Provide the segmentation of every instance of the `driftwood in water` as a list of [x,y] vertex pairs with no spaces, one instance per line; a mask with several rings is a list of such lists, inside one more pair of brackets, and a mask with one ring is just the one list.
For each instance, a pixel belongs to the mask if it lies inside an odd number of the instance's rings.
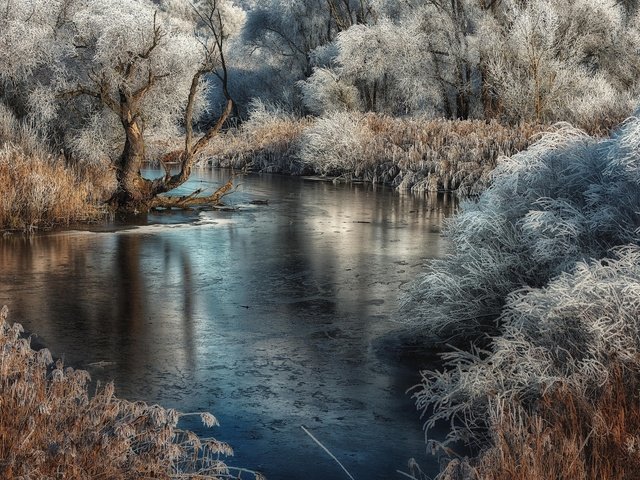
[[221,205],[221,199],[226,195],[232,192],[233,186],[233,175],[226,183],[209,196],[200,196],[202,189],[198,189],[186,196],[158,196],[153,198],[148,206],[153,209],[170,209],[174,208],[185,209],[200,205],[217,206]]

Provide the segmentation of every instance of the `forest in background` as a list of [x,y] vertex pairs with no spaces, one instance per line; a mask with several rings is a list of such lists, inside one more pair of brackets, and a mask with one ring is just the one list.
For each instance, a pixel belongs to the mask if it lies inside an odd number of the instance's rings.
[[[145,203],[183,182],[196,161],[209,157],[214,164],[270,171],[317,174],[382,183],[417,192],[460,189],[461,194],[478,194],[487,186],[498,159],[524,149],[555,122],[568,122],[594,135],[605,135],[634,111],[639,86],[640,18],[636,1],[461,0],[439,1],[330,0],[248,1],[121,0],[110,2],[69,0],[13,2],[5,0],[0,19],[0,99],[3,105],[1,135],[15,146],[1,153],[15,164],[21,156],[20,138],[42,144],[40,157],[60,159],[87,189],[87,194],[65,203],[77,215],[50,215],[49,224],[94,215],[83,203],[110,199],[112,204]],[[42,209],[60,210],[56,194],[66,183],[48,185],[5,167],[14,184],[23,183],[0,207],[5,227],[22,228],[48,223]],[[179,165],[181,172],[147,182],[137,174],[141,162]],[[27,205],[15,200],[34,190],[40,193]],[[215,120],[226,121],[222,140],[212,134],[223,126]]]
[[[637,1],[463,0],[437,1],[338,0],[202,2],[127,0],[0,2],[0,181],[2,226],[21,229],[96,217],[119,184],[118,166],[131,143],[132,124],[144,140],[136,158],[163,163],[173,151],[183,167],[190,166],[193,145],[178,146],[197,131],[207,132],[234,99],[225,130],[196,152],[215,163],[297,173],[307,171],[336,177],[357,178],[426,191],[455,188],[479,197],[465,201],[446,231],[453,245],[449,256],[432,262],[404,295],[403,316],[426,346],[449,344],[441,370],[425,371],[414,396],[430,427],[439,421],[450,421],[451,433],[445,444],[430,441],[434,451],[451,452],[461,443],[472,448],[474,459],[452,457],[439,477],[443,479],[628,479],[637,478],[639,462],[640,380],[640,123],[632,116],[638,100],[640,17]],[[205,4],[212,8],[214,24],[192,12]]]

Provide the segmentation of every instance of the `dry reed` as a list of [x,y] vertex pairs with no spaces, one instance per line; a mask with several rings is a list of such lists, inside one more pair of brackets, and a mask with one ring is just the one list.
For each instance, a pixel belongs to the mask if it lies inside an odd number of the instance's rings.
[[[241,469],[229,469],[221,458],[233,453],[229,446],[212,438],[199,438],[195,433],[178,429],[178,420],[186,414],[141,402],[129,402],[115,397],[113,384],[109,383],[90,396],[88,390],[88,372],[64,367],[61,361],[53,362],[48,350],[33,351],[28,339],[22,338],[22,327],[18,324],[9,325],[6,321],[8,311],[6,305],[0,312],[0,477],[6,479],[139,479],[143,478],[166,479],[209,479],[240,478]],[[217,424],[212,414],[199,414],[207,428]],[[251,472],[253,477],[262,478],[259,474]]]
[[66,225],[76,221],[86,221],[104,216],[106,211],[98,205],[115,187],[115,176],[113,171],[103,164],[88,164],[81,167],[72,167],[67,164],[62,156],[54,156],[36,130],[29,125],[18,121],[8,109],[0,104],[0,230],[9,229],[31,231],[56,225]]
[[207,159],[208,164],[221,167],[246,168],[253,170],[274,173],[280,173],[301,174],[303,166],[296,156],[299,141],[304,131],[313,121],[308,118],[298,119],[280,110],[268,111],[266,107],[260,103],[256,103],[251,119],[243,124],[239,128],[231,129],[224,133],[213,138],[203,154]]
[[270,114],[263,109],[238,129],[229,130],[211,143],[206,153],[210,165],[239,168],[248,167],[257,171],[323,175],[339,180],[368,182],[391,185],[399,190],[408,190],[419,193],[429,191],[455,190],[463,194],[474,194],[484,190],[491,180],[491,173],[501,156],[509,156],[527,148],[544,131],[551,130],[551,126],[527,124],[506,126],[496,122],[472,121],[458,121],[422,118],[398,118],[372,113],[340,112],[319,118],[296,119],[279,111]]
[[439,476],[439,480],[546,480],[551,479],[574,480],[634,480],[640,478],[640,372],[632,371],[613,360],[608,381],[595,392],[580,392],[566,384],[549,389],[535,405],[527,407],[519,403],[500,403],[493,405],[491,415],[491,445],[472,461],[455,459],[451,461]]

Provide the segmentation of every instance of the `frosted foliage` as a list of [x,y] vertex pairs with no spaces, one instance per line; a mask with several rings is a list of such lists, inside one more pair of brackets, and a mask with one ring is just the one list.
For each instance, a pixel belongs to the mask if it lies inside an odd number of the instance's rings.
[[627,62],[635,71],[639,65],[636,53],[639,46],[637,29],[624,21],[622,10],[614,1],[593,2],[586,0],[575,0],[568,2],[555,2],[548,0],[537,0],[511,9],[505,21],[500,22],[494,17],[485,17],[481,30],[483,54],[486,59],[489,83],[502,102],[505,114],[513,118],[542,121],[566,120],[576,123],[585,123],[590,116],[604,117],[629,106],[622,95],[636,80],[618,66]]
[[339,53],[338,46],[334,43],[331,43],[323,45],[317,47],[309,53],[309,57],[312,65],[316,67],[322,67],[324,68],[333,66],[336,64]]
[[460,214],[449,223],[447,231],[454,249],[448,257],[431,263],[428,270],[404,296],[407,321],[439,338],[462,345],[472,340],[482,341],[489,334],[501,331],[500,313],[509,294],[523,287],[542,287],[558,274],[573,269],[576,262],[591,258],[603,258],[615,246],[640,243],[640,191],[638,187],[640,152],[640,122],[633,117],[612,139],[597,140],[569,127],[546,136],[527,150],[500,162],[494,174],[494,184],[476,200],[463,203]]
[[338,172],[351,171],[358,175],[361,169],[366,168],[366,164],[362,158],[362,152],[367,150],[365,146],[375,144],[375,133],[366,125],[365,116],[361,114],[350,112],[334,112],[317,120],[310,128],[306,129],[300,141],[302,146],[299,155],[302,162],[311,165],[323,175],[334,175]]
[[453,426],[448,440],[479,439],[486,431],[492,409],[501,404],[517,404],[532,405],[543,393],[557,385],[568,386],[586,398],[607,381],[612,360],[635,369],[639,366],[640,348],[640,248],[635,245],[614,249],[614,258],[598,261],[578,262],[570,273],[563,273],[543,288],[521,290],[509,296],[501,317],[504,334],[494,339],[488,351],[458,352],[447,353],[445,371],[422,371],[422,389],[415,395],[420,409],[436,408],[425,425],[429,428],[442,420],[449,420]]
[[120,155],[124,138],[124,133],[119,126],[119,121],[115,116],[96,113],[89,118],[83,128],[70,134],[68,141],[71,151],[77,157],[91,164],[109,163],[113,161]]
[[[427,73],[433,71],[434,66],[429,55],[424,53],[424,46],[427,42],[424,33],[418,30],[396,25],[385,18],[374,25],[355,25],[345,31],[340,33],[334,43],[316,49],[311,57],[315,64],[332,64],[332,71],[316,69],[313,74],[302,87],[305,105],[313,112],[335,111],[338,105],[351,109],[361,108],[363,101],[353,102],[344,102],[345,87],[350,84],[354,93],[358,93],[357,87],[375,93],[375,105],[370,99],[367,108],[404,114],[408,111],[430,111],[439,104],[439,93],[434,76]],[[332,76],[337,80],[330,81]]]
[[317,114],[321,114],[338,111],[358,110],[360,105],[359,95],[358,91],[352,84],[342,81],[337,73],[329,69],[317,68],[308,80],[300,83],[303,101],[306,107],[312,112]]
[[[228,0],[199,0],[195,2],[168,0],[163,2],[147,0],[93,0],[89,2],[72,0],[42,1],[0,1],[0,79],[7,86],[3,94],[17,111],[25,112],[29,119],[50,132],[62,132],[68,147],[76,154],[91,161],[112,156],[111,147],[113,139],[121,136],[122,123],[114,120],[123,112],[121,103],[127,99],[127,107],[140,122],[146,136],[176,136],[183,127],[184,112],[192,80],[196,73],[219,67],[220,61],[216,40],[223,42],[240,31],[245,19],[244,12]],[[207,95],[210,83],[202,75],[196,93],[193,116],[196,120],[208,110]],[[209,17],[214,7],[212,22],[215,32],[207,28],[203,19]],[[95,140],[95,149],[90,148],[90,139]],[[100,115],[113,118],[97,121]]]
[[0,0],[0,81],[15,80],[29,75],[40,65],[52,61],[56,54],[56,46],[52,39],[58,16],[58,12],[61,2],[53,0]]
[[272,122],[283,121],[289,121],[293,122],[295,120],[294,116],[289,113],[278,105],[265,102],[259,99],[254,99],[250,102],[249,109],[250,120],[243,126],[246,128],[259,128]]
[[393,53],[397,46],[396,32],[391,23],[386,21],[374,26],[356,25],[339,35],[337,41],[339,49],[338,61],[343,67],[343,74],[372,81],[390,72],[390,61],[394,57]]
[[[153,4],[142,1],[120,0],[110,1],[93,1],[88,8],[79,12],[74,18],[78,31],[78,39],[92,47],[92,58],[89,68],[100,76],[104,76],[109,80],[115,93],[118,85],[124,85],[133,92],[145,85],[150,74],[160,78],[154,95],[160,107],[150,118],[165,113],[166,106],[170,105],[177,109],[184,103],[188,92],[190,78],[200,66],[202,50],[195,37],[172,29],[169,19],[160,18],[156,20],[162,27],[165,34],[142,67],[130,77],[123,69],[133,55],[144,55],[153,43],[154,15],[156,11]],[[175,79],[185,79],[181,83]]]
[[[182,27],[186,33],[191,33],[195,25],[201,27],[202,20],[198,12],[207,17],[211,10],[211,2],[204,0],[187,1],[185,0],[162,0],[160,3],[162,9],[170,14],[176,24]],[[240,7],[229,1],[215,1],[216,12],[215,19],[216,21],[215,26],[219,28],[219,19],[223,25],[222,31],[218,28],[216,32],[226,38],[232,37],[238,35],[244,26],[246,19],[246,12]],[[218,12],[220,15],[220,20],[217,16]]]

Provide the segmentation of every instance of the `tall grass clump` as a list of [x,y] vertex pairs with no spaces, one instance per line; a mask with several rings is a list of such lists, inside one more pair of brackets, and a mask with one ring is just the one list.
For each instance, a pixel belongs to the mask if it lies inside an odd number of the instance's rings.
[[0,229],[10,229],[30,231],[55,225],[67,225],[72,222],[89,220],[105,215],[99,204],[113,187],[115,178],[112,172],[100,165],[88,165],[81,168],[68,166],[63,158],[52,154],[36,130],[28,125],[18,121],[6,107],[0,105],[0,193]]
[[311,119],[298,118],[276,105],[263,102],[255,98],[250,104],[248,120],[235,129],[231,129],[212,139],[204,154],[209,164],[221,167],[246,168],[256,171],[279,173],[300,174],[304,172],[304,167],[296,156],[297,146],[302,133],[310,125]]
[[500,156],[509,156],[526,148],[543,131],[552,128],[548,126],[525,124],[507,126],[494,122],[487,122],[476,120],[461,121],[421,118],[398,118],[372,113],[336,112],[317,119],[302,135],[298,155],[303,163],[319,174],[336,177],[342,177],[392,185],[400,190],[408,190],[419,193],[431,191],[454,190],[462,194],[474,194],[483,191],[490,182],[490,175]]
[[[138,479],[143,478],[166,479],[211,479],[240,478],[239,470],[226,467],[223,458],[233,453],[228,445],[211,438],[200,438],[191,432],[178,428],[178,422],[184,414],[141,402],[129,402],[115,397],[113,384],[109,383],[90,396],[88,389],[88,372],[63,367],[61,361],[54,362],[48,350],[33,351],[28,339],[22,338],[22,326],[8,323],[6,305],[0,312],[0,476],[5,479],[38,479],[49,478],[82,479]],[[218,423],[211,414],[205,413],[200,416],[208,428]]]
[[560,273],[571,270],[577,261],[604,258],[614,246],[640,243],[640,120],[632,118],[610,139],[599,140],[569,126],[547,135],[527,150],[502,161],[494,172],[492,186],[476,200],[467,200],[462,204],[460,213],[447,225],[453,251],[445,258],[433,261],[427,270],[405,294],[403,304],[408,323],[440,340],[464,347],[472,341],[486,344],[488,336],[499,334],[502,329],[501,312],[509,295],[522,288],[543,286]]
[[[452,426],[448,441],[464,441],[481,448],[479,456],[471,462],[474,473],[466,478],[529,480],[554,478],[619,480],[636,478],[640,462],[640,286],[640,247],[634,245],[614,249],[611,258],[577,263],[570,273],[561,274],[542,288],[527,288],[510,295],[501,316],[504,332],[493,340],[487,350],[469,352],[457,351],[445,355],[445,370],[423,372],[423,386],[416,396],[419,407],[432,415],[427,422],[427,428],[442,420],[449,420]],[[451,467],[441,478],[454,478]]]

